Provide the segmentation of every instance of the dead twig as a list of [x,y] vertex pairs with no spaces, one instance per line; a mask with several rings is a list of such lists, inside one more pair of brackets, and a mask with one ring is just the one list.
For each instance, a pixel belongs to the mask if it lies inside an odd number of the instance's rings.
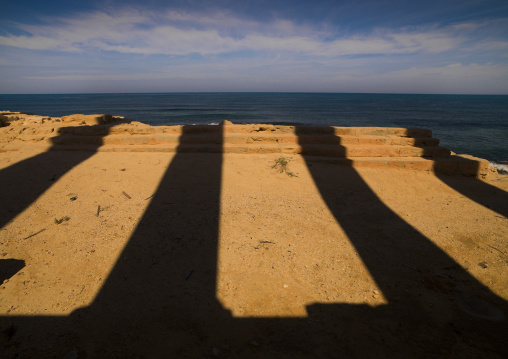
[[131,198],[126,192],[122,191],[123,196],[124,194],[128,199],[132,199]]
[[492,247],[490,248],[494,249],[506,256],[507,256],[505,253],[498,249],[490,245],[487,246]]
[[46,228],[42,229],[41,230],[26,237],[23,239],[25,240],[34,236],[41,233],[42,232],[46,230]]

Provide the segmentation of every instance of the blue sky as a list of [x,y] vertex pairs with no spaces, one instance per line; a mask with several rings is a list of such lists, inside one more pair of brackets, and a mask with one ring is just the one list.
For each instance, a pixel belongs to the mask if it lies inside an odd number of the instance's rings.
[[508,0],[429,0],[425,1],[379,0],[330,1],[266,0],[163,1],[157,0],[48,1],[44,2],[19,0],[3,4],[0,16],[0,93],[178,92],[185,91],[275,91],[508,94]]

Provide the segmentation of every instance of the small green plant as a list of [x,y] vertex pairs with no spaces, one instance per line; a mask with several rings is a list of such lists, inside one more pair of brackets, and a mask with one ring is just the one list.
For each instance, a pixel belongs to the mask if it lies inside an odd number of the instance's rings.
[[70,220],[70,217],[66,216],[62,217],[61,219],[57,219],[55,218],[54,220],[55,224],[61,224],[62,222]]
[[277,159],[276,158],[274,165],[271,167],[274,168],[280,173],[281,173],[285,172],[288,176],[293,177],[297,177],[297,175],[292,172],[288,170],[288,165],[292,157],[286,157],[282,156]]

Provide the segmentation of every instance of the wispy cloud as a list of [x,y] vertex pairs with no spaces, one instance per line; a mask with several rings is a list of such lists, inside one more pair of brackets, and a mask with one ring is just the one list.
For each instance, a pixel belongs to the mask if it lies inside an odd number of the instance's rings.
[[[283,51],[299,54],[330,57],[349,55],[386,54],[439,53],[458,48],[466,39],[461,33],[474,30],[474,24],[465,24],[440,29],[428,28],[386,30],[380,29],[369,34],[357,35],[343,35],[339,30],[331,31],[324,26],[320,28],[303,27],[286,20],[278,20],[267,23],[245,20],[223,13],[209,14],[205,15],[170,11],[164,14],[143,12],[130,9],[111,14],[102,12],[91,12],[68,18],[46,19],[47,25],[31,25],[17,24],[18,28],[30,34],[18,36],[12,35],[0,36],[0,45],[36,50],[48,50],[72,52],[82,52],[99,50],[150,55],[156,54],[169,55],[185,55],[196,53],[205,56],[244,51],[269,52],[274,51]],[[495,46],[507,46],[508,42],[498,40]]]
[[198,12],[163,10],[157,12],[131,8],[116,9],[76,13],[72,16],[42,18],[35,24],[14,23],[0,24],[1,76],[0,91],[9,92],[20,83],[31,91],[37,86],[45,91],[48,86],[82,89],[83,84],[102,84],[104,91],[123,91],[128,87],[132,91],[228,90],[285,91],[289,90],[332,91],[433,92],[508,93],[508,18],[447,24],[434,23],[418,26],[390,28],[382,27],[359,30],[341,28],[341,23],[328,23],[324,21],[303,23],[282,18],[248,19],[228,11]]

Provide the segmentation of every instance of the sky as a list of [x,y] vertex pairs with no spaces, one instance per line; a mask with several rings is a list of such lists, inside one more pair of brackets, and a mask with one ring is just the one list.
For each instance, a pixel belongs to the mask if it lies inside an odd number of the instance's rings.
[[22,0],[10,1],[2,0],[0,16],[0,94],[73,93],[191,92],[254,91],[283,92],[408,93],[449,94],[508,94],[508,0],[502,0],[312,0],[208,0],[169,1],[155,0],[88,0],[42,1]]

